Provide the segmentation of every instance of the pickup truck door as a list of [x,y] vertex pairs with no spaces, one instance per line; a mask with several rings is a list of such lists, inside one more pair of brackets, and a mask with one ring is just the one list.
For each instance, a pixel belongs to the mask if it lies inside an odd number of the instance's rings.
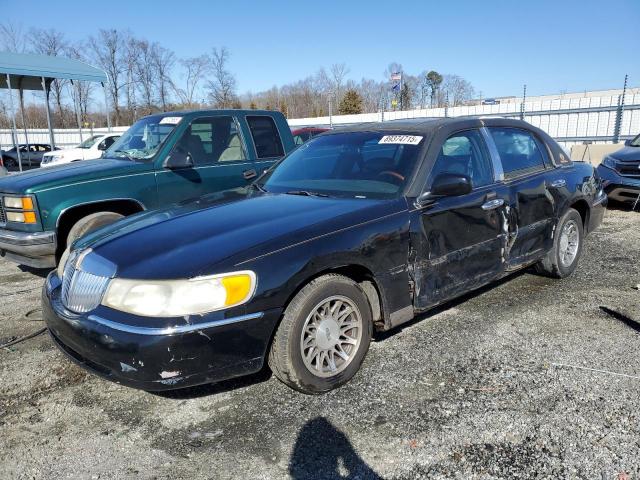
[[433,181],[439,174],[448,173],[466,175],[471,179],[472,191],[466,195],[441,197],[420,209],[416,237],[412,244],[415,249],[413,262],[414,280],[414,306],[418,312],[485,284],[499,276],[504,271],[504,249],[508,232],[507,209],[508,191],[500,180],[500,175],[491,156],[483,135],[479,129],[471,129],[452,134],[442,143],[430,147],[440,149],[427,182],[427,192]]
[[563,179],[553,178],[553,170],[544,145],[533,133],[525,129],[509,127],[488,127],[487,129],[498,153],[505,178],[505,182],[509,190],[512,235],[508,258],[509,268],[516,268],[538,258],[552,247],[556,205],[554,190],[563,187]]
[[248,156],[243,134],[237,117],[228,115],[198,117],[192,120],[174,146],[171,152],[179,150],[190,155],[194,164],[192,168],[171,169],[161,168],[156,171],[156,176],[159,205],[165,205],[219,191],[243,186],[257,176],[256,162]]

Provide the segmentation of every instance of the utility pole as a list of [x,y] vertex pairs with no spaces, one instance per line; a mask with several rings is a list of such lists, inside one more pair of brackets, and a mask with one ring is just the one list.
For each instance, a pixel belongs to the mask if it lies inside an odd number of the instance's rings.
[[625,77],[622,95],[618,99],[618,105],[614,129],[613,143],[618,143],[620,135],[621,125],[623,117],[625,102],[626,91],[628,80],[628,73]]
[[523,91],[523,99],[521,104],[520,119],[523,120],[524,120],[525,109],[526,93],[527,86],[528,85],[524,84]]

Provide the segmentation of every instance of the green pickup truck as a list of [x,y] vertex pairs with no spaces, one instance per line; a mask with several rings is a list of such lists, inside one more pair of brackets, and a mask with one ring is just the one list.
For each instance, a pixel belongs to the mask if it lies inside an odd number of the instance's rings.
[[105,153],[102,159],[76,162],[46,169],[39,169],[0,178],[0,255],[14,262],[36,268],[54,268],[66,246],[89,231],[135,213],[197,197],[207,193],[234,188],[249,183],[274,162],[296,147],[285,117],[279,112],[252,110],[193,111],[165,113],[142,118],[123,134]]

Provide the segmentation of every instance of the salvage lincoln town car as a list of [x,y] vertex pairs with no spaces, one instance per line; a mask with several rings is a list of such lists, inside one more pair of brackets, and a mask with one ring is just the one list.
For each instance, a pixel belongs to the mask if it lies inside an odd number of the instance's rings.
[[342,385],[355,375],[365,358],[374,329],[385,331],[412,319],[416,314],[524,267],[534,265],[539,272],[559,278],[572,274],[582,253],[584,237],[601,223],[607,198],[591,165],[572,161],[547,134],[522,121],[502,119],[456,118],[369,124],[327,132],[300,146],[249,186],[205,196],[196,201],[153,212],[144,212],[99,229],[75,242],[46,281],[43,294],[44,314],[53,340],[72,359],[97,374],[123,384],[147,390],[172,389],[215,381],[259,371],[266,360],[274,374],[287,385],[306,393],[322,393]]

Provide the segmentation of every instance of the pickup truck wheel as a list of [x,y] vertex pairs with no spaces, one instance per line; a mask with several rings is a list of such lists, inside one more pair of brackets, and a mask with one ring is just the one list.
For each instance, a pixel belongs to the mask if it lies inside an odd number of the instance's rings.
[[82,218],[76,222],[68,233],[66,247],[70,246],[75,241],[90,232],[100,227],[113,223],[118,220],[124,218],[123,215],[113,212],[104,211],[91,214]]
[[572,274],[576,268],[582,252],[584,235],[582,218],[578,212],[574,209],[569,209],[560,220],[556,229],[553,248],[536,266],[536,270],[540,273],[557,278],[564,278]]
[[3,163],[4,163],[5,168],[9,169],[18,168],[19,165],[18,164],[17,160],[16,160],[12,158],[6,158]]
[[308,284],[294,297],[286,308],[281,322],[277,329],[269,354],[268,363],[277,378],[292,388],[307,394],[320,394],[341,386],[352,378],[360,368],[368,350],[372,334],[372,313],[366,295],[357,284],[343,275],[330,274],[315,279]]

